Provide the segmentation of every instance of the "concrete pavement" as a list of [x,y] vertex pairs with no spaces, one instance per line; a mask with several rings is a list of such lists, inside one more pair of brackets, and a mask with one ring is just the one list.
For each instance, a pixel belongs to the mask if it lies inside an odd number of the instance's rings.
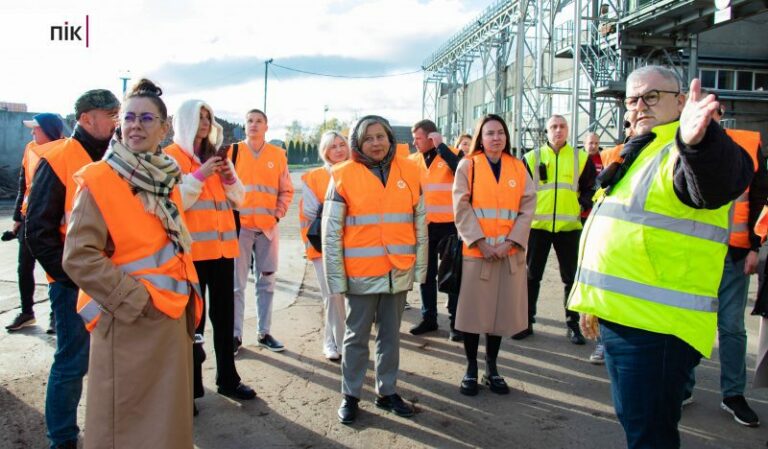
[[[352,427],[339,424],[335,417],[340,398],[339,365],[322,357],[322,304],[312,265],[306,263],[298,236],[297,195],[288,217],[281,221],[281,250],[272,333],[286,345],[287,351],[276,354],[255,345],[255,303],[252,283],[247,294],[245,345],[236,359],[242,380],[257,389],[258,399],[240,404],[215,393],[215,369],[210,342],[204,372],[207,396],[197,401],[201,414],[195,420],[195,446],[201,449],[275,447],[301,448],[336,447],[362,448],[409,447],[586,448],[624,448],[624,434],[614,415],[605,368],[585,362],[593,345],[573,346],[566,340],[562,304],[562,290],[554,254],[546,271],[535,335],[520,342],[504,339],[499,359],[500,370],[513,390],[509,396],[497,396],[485,388],[473,399],[459,394],[458,385],[464,370],[463,346],[447,340],[446,296],[440,295],[440,330],[425,337],[413,337],[406,331],[420,320],[418,288],[408,296],[414,309],[405,312],[402,325],[400,395],[415,404],[418,412],[413,419],[402,419],[373,407],[373,374],[369,371],[358,420]],[[43,448],[46,443],[43,417],[45,384],[56,340],[44,333],[48,309],[45,290],[42,286],[35,295],[41,302],[34,307],[41,324],[13,334],[0,332],[0,448]],[[719,366],[716,349],[711,360],[704,360],[697,371],[696,402],[685,409],[681,425],[683,448],[763,448],[768,435],[764,428],[750,429],[739,425],[719,408]],[[16,242],[0,245],[0,324],[5,325],[18,313],[18,297],[15,279]],[[746,315],[749,332],[748,381],[752,379],[756,352],[757,318]],[[758,414],[768,421],[768,392],[749,388],[746,396]],[[0,219],[0,230],[10,227],[10,217]],[[480,370],[484,345],[481,341]]]

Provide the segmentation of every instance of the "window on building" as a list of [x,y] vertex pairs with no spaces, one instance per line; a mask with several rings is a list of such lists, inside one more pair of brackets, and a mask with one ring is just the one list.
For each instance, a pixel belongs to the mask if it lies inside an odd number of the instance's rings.
[[504,111],[507,112],[513,112],[514,110],[514,96],[507,96],[506,98],[505,96],[504,107]]
[[768,91],[768,73],[764,73],[756,72],[754,75],[754,91]]
[[485,104],[480,104],[482,105],[478,105],[473,108],[473,116],[474,118],[478,118],[484,115],[485,113]]
[[493,101],[489,101],[491,102],[486,103],[485,108],[485,113],[495,113],[495,104]]
[[752,81],[753,76],[753,72],[749,71],[738,71],[737,73],[736,86],[736,90],[749,91],[753,90]]
[[717,70],[701,70],[700,73],[701,86],[704,88],[714,89],[716,88]]
[[722,90],[734,90],[734,71],[730,70],[718,70],[718,78],[717,89]]

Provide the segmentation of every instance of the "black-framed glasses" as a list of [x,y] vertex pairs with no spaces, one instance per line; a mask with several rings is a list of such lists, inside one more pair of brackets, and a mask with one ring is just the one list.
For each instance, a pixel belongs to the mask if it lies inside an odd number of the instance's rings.
[[658,90],[654,89],[654,90],[649,91],[642,95],[638,96],[632,96],[626,97],[624,101],[625,105],[628,110],[635,110],[637,106],[639,100],[642,99],[646,106],[654,106],[660,101],[661,94],[665,93],[674,94],[675,96],[680,95],[679,91]]
[[145,113],[137,114],[130,112],[123,114],[122,121],[125,123],[132,124],[137,122],[146,127],[154,125],[157,121],[162,121],[161,117],[155,114],[151,113]]

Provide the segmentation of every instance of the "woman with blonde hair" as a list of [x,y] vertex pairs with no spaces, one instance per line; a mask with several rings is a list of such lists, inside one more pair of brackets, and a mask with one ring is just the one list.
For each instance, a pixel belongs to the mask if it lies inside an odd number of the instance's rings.
[[321,290],[325,313],[323,348],[324,357],[332,361],[340,361],[345,329],[344,321],[345,317],[344,297],[341,293],[330,294],[323,267],[321,248],[314,247],[307,237],[307,233],[312,222],[322,215],[323,202],[330,180],[330,174],[332,166],[349,158],[349,149],[346,139],[336,131],[327,131],[321,137],[319,147],[320,156],[324,162],[323,166],[309,171],[302,176],[303,188],[303,194],[299,207],[300,218],[302,229],[302,239],[305,245],[307,258],[312,261]]
[[453,200],[456,226],[463,243],[462,275],[455,328],[464,332],[464,344],[467,361],[467,369],[460,386],[460,393],[475,396],[478,392],[478,376],[477,355],[480,333],[486,334],[486,366],[483,381],[496,394],[508,394],[509,388],[499,373],[496,362],[503,336],[511,336],[527,327],[527,281],[525,251],[536,201],[535,187],[524,163],[511,154],[508,128],[500,116],[488,113],[478,121],[471,146],[471,153],[461,161],[456,172],[453,189]]
[[192,240],[186,226],[178,186],[182,176],[178,166],[159,146],[170,126],[160,87],[143,78],[128,94],[122,108],[119,137],[113,139],[103,160],[85,166],[74,176],[80,186],[72,211],[63,253],[64,270],[81,289],[77,309],[92,332],[85,424],[85,449],[122,448],[192,449],[193,445],[192,420],[192,337],[202,309],[197,276],[192,259]]
[[461,152],[462,155],[467,155],[471,151],[469,151],[472,139],[472,136],[469,134],[460,134],[457,138],[454,144],[454,148],[456,152]]

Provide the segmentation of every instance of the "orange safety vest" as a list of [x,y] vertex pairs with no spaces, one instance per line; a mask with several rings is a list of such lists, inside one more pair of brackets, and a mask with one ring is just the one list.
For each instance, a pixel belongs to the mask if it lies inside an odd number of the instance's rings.
[[423,153],[417,152],[409,156],[410,159],[416,162],[420,169],[421,177],[421,183],[424,194],[428,223],[450,223],[454,222],[453,206],[452,199],[452,190],[454,175],[450,168],[443,158],[438,154],[433,160],[429,167],[427,168]]
[[[749,186],[734,202],[733,221],[731,226],[731,230],[729,242],[730,246],[741,248],[751,248],[748,229],[749,207]],[[729,129],[725,129],[726,133],[749,154],[752,160],[755,173],[758,169],[757,153],[761,144],[760,135],[758,132],[742,130]]]
[[[322,205],[330,180],[330,174],[326,166],[317,168],[305,173],[302,177],[305,186],[311,190]],[[299,204],[299,214],[301,226],[301,234],[302,240],[305,246],[307,258],[311,260],[320,258],[323,255],[318,251],[308,242],[307,235],[308,230],[311,223],[306,218],[303,213],[303,198]]]
[[[132,193],[130,186],[105,161],[99,161],[76,173],[76,181],[80,186],[89,190],[108,228],[110,237],[114,244],[114,252],[108,258],[125,273],[135,278],[147,288],[154,307],[174,319],[179,319],[193,294],[195,302],[195,319],[198,324],[202,313],[202,302],[196,273],[190,253],[178,254],[159,219],[146,211],[140,199]],[[100,305],[81,289],[78,296],[77,310],[85,322],[87,330],[92,331],[101,316],[102,310]],[[174,187],[171,196],[183,217],[178,187]]]
[[25,178],[25,191],[20,211],[22,215],[26,215],[29,192],[35,169],[41,157],[34,151],[38,146],[34,140],[31,140],[25,147],[22,160],[22,166],[24,170]]
[[409,145],[406,143],[397,143],[396,146],[396,155],[400,157],[407,157],[411,154]]
[[77,187],[74,176],[82,167],[93,162],[90,156],[78,141],[73,138],[64,139],[56,141],[40,158],[46,160],[60,181],[65,187],[65,207],[60,226],[60,232],[62,241],[64,241],[67,227],[73,206]]
[[[487,158],[484,153],[478,153],[470,156],[474,167],[474,180],[470,174],[469,181],[472,191],[472,207],[482,229],[487,243],[491,245],[497,245],[504,242],[513,228],[520,209],[520,201],[525,191],[526,181],[528,177],[526,167],[520,160],[505,153],[501,154],[501,174],[497,182]],[[463,253],[465,257],[483,258],[482,254],[477,245],[470,247],[464,242],[463,247]],[[513,245],[507,254],[512,255],[518,251],[517,247]]]
[[[275,215],[279,190],[279,181],[282,174],[287,168],[287,160],[284,150],[266,142],[256,158],[244,140],[238,144],[238,157],[235,163],[235,169],[245,188],[245,195],[243,203],[239,208],[240,222],[243,227],[254,229],[269,230],[277,223]],[[232,158],[233,147],[231,145],[228,150],[228,158]]]
[[[193,240],[192,251],[192,257],[194,261],[209,260],[215,260],[221,258],[236,258],[239,254],[239,244],[231,205],[227,199],[223,185],[218,176],[209,176],[203,183],[202,191],[197,201],[185,211],[185,220]],[[163,149],[167,154],[176,160],[183,174],[194,172],[202,165],[195,159],[190,156],[174,143]]]
[[615,162],[621,163],[624,159],[619,156],[625,144],[622,143],[610,149],[603,150],[600,154],[601,159],[603,167],[606,168],[612,163]]
[[344,260],[347,277],[376,277],[385,275],[395,268],[399,270],[408,270],[415,264],[416,254],[416,238],[414,210],[419,201],[420,191],[420,178],[418,166],[408,159],[395,156],[392,161],[385,187],[381,180],[364,165],[353,160],[333,165],[332,172],[337,192],[345,201],[347,208],[343,234]]

